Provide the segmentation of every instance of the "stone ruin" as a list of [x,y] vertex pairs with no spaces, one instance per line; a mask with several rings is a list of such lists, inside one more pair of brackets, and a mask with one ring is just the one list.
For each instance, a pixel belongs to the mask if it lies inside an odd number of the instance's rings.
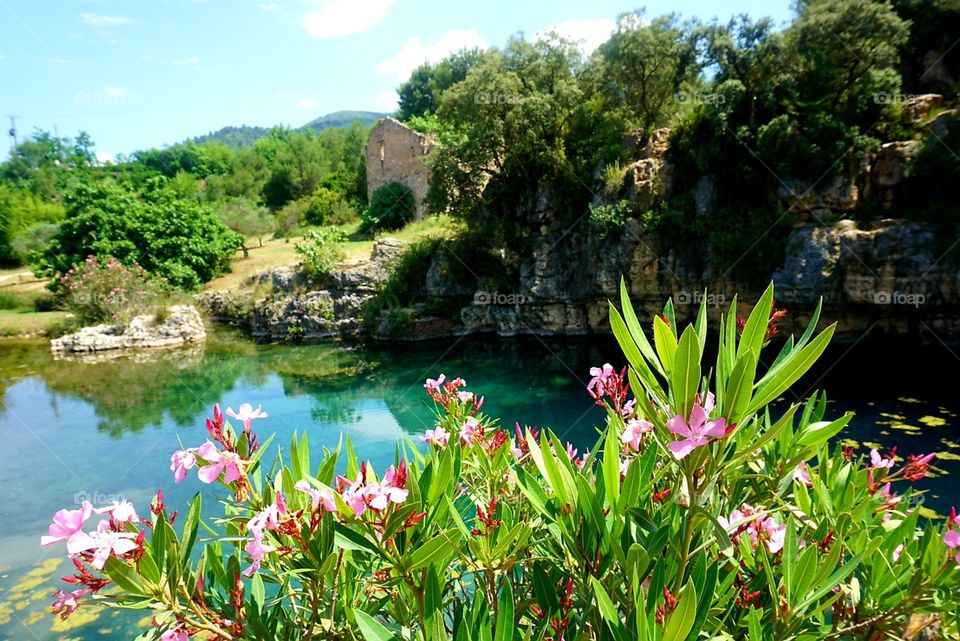
[[372,130],[366,148],[366,170],[369,199],[379,187],[392,182],[401,183],[412,190],[416,203],[416,220],[422,219],[425,214],[425,202],[430,180],[430,171],[424,160],[435,144],[432,137],[415,131],[392,117],[388,117],[379,121]]

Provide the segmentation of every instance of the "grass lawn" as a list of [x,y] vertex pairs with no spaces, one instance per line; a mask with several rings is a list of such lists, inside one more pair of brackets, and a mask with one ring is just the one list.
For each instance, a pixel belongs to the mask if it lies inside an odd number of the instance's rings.
[[66,318],[66,313],[59,311],[35,312],[32,307],[8,310],[0,310],[0,336],[36,335],[45,334],[50,328],[63,322]]
[[[300,260],[295,251],[296,243],[302,241],[300,236],[288,238],[265,240],[262,247],[254,245],[248,248],[249,257],[244,258],[242,252],[238,252],[231,263],[232,272],[207,283],[203,288],[208,291],[223,291],[241,288],[244,282],[252,275],[275,267],[295,264]],[[377,234],[377,238],[388,237],[410,242],[424,238],[449,238],[455,236],[461,228],[460,223],[448,216],[443,215],[429,217],[421,221],[412,222],[401,230]],[[340,227],[351,239],[341,244],[346,256],[341,264],[353,264],[369,259],[375,242],[373,239],[363,238],[359,231],[359,223]]]

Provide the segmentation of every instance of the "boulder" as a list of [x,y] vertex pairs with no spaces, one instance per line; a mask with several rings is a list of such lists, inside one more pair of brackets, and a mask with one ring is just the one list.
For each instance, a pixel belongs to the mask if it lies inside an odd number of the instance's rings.
[[77,332],[52,340],[50,349],[55,353],[88,353],[121,350],[134,350],[176,347],[204,341],[206,336],[203,320],[196,308],[192,306],[180,305],[171,307],[166,317],[160,320],[153,314],[135,316],[126,327],[104,324],[83,328]]

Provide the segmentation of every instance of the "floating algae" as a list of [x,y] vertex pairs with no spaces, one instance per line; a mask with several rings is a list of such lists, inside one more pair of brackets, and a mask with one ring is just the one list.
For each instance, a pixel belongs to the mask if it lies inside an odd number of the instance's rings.
[[897,400],[904,403],[917,404],[919,404],[924,402],[918,399],[907,397],[901,397],[897,399]]
[[945,419],[941,417],[932,416],[928,416],[922,416],[918,421],[930,427],[939,427],[947,424]]

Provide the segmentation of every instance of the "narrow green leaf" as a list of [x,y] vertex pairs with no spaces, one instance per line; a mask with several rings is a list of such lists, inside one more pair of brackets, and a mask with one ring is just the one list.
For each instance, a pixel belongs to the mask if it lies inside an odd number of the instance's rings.
[[683,416],[689,416],[699,387],[701,375],[700,352],[698,337],[693,327],[688,326],[682,335],[677,348],[671,374],[671,391],[674,401],[674,409]]
[[738,423],[751,399],[758,358],[757,353],[752,350],[748,350],[738,359],[731,373],[724,391],[722,401],[722,414],[730,424]]
[[663,632],[662,641],[685,641],[695,622],[697,611],[697,593],[693,583],[686,583],[677,594],[678,602],[677,608],[672,614],[667,622]]
[[788,359],[784,361],[777,373],[756,390],[755,396],[745,412],[749,414],[766,405],[774,400],[807,372],[819,358],[830,342],[837,324],[833,324],[826,329],[809,344],[800,350],[795,350]]
[[500,593],[494,641],[512,641],[514,636],[515,614],[515,610],[513,593],[509,577],[504,577],[503,586]]
[[390,631],[368,614],[360,610],[354,610],[354,615],[361,633],[366,641],[390,641],[394,639],[394,635]]
[[677,340],[673,333],[673,331],[661,317],[657,315],[654,319],[653,327],[654,329],[654,339],[656,350],[665,373],[669,376],[673,368],[677,346]]
[[768,325],[774,294],[774,286],[771,282],[753,309],[742,332],[736,354],[738,359],[750,349],[759,354],[763,345],[764,337]]

